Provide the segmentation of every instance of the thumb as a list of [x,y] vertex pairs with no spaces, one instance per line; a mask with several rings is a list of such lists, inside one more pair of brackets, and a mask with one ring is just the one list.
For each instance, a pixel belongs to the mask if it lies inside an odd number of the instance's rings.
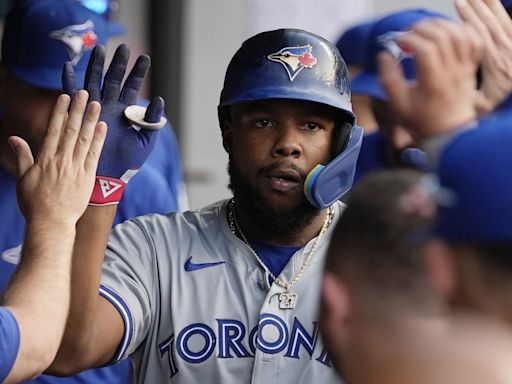
[[144,118],[145,121],[151,123],[156,123],[160,122],[161,117],[162,117],[165,105],[164,102],[163,98],[159,97],[155,97],[151,102],[147,108],[146,111]]
[[381,52],[378,57],[378,65],[379,79],[389,99],[391,106],[400,116],[407,115],[409,95],[407,82],[401,66],[389,52]]
[[8,141],[13,151],[17,158],[17,167],[16,171],[18,179],[22,178],[25,174],[32,166],[34,163],[34,159],[30,148],[27,142],[23,139],[19,137],[15,136],[10,136]]

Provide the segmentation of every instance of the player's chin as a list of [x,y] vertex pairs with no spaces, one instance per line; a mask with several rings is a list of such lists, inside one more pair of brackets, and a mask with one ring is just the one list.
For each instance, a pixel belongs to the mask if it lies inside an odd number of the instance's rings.
[[271,207],[276,211],[283,211],[281,210],[289,211],[301,209],[301,207],[306,199],[302,189],[302,187],[291,190],[283,191],[273,189],[262,191],[262,195],[267,205]]

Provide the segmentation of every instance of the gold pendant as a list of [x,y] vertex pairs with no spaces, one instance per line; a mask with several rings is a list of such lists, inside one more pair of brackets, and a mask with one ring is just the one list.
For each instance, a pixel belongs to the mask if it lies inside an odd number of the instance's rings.
[[279,305],[280,309],[293,309],[295,306],[297,299],[297,294],[292,292],[286,291],[279,294]]

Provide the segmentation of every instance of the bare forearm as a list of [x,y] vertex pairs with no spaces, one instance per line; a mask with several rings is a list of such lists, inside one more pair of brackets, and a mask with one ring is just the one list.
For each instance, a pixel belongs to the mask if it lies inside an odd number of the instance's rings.
[[74,224],[48,223],[42,220],[38,222],[28,223],[26,231],[26,240],[23,247],[21,262],[12,280],[5,293],[3,303],[14,315],[19,325],[21,335],[18,357],[8,380],[16,382],[29,378],[42,372],[51,362],[56,353],[62,337],[69,307],[70,295],[70,279],[71,259],[74,241],[75,229]]
[[75,368],[79,370],[83,368],[108,362],[111,356],[107,356],[99,359],[97,340],[103,338],[102,331],[96,329],[98,315],[99,289],[102,266],[106,246],[117,205],[100,207],[89,206],[77,225],[77,234],[74,249],[74,254],[72,267],[71,302],[65,333],[57,357],[48,371],[59,374],[67,374],[61,370],[70,368],[69,361],[78,362],[79,367]]

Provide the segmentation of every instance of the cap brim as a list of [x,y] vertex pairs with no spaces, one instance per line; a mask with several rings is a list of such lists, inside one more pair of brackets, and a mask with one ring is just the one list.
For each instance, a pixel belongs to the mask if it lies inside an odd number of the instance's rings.
[[[14,68],[10,68],[17,78],[24,83],[34,87],[41,88],[49,90],[62,91],[62,70],[48,69],[40,68],[36,69]],[[77,87],[81,88],[83,84],[85,76],[85,72],[81,71],[77,71],[75,75]]]
[[364,95],[383,100],[387,100],[388,98],[383,88],[382,87],[377,74],[368,72],[360,72],[351,82],[351,90],[352,94]]

